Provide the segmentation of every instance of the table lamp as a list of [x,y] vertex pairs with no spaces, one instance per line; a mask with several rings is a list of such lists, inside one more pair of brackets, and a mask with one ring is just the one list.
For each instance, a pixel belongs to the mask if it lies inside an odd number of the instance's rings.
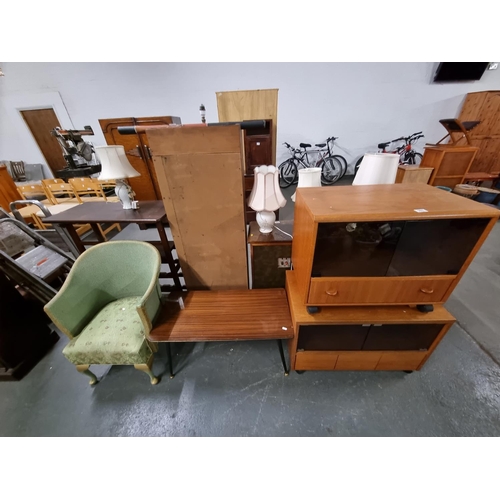
[[285,206],[286,201],[279,187],[279,173],[277,168],[271,165],[269,166],[263,165],[254,169],[254,184],[248,200],[248,206],[257,212],[256,219],[261,233],[268,233],[272,232],[276,218],[274,212],[280,208]]
[[[312,168],[303,168],[298,171],[298,183],[297,188],[308,187],[321,187],[321,171],[323,170],[319,167]],[[291,201],[295,202],[296,192],[291,197]]]
[[138,201],[133,200],[134,193],[131,187],[125,179],[142,175],[134,169],[128,160],[126,156],[124,147],[120,145],[113,145],[111,146],[98,146],[94,148],[102,166],[98,180],[116,180],[116,185],[115,192],[121,202],[124,209],[138,209]]
[[374,153],[372,154],[365,154],[352,184],[357,185],[393,184],[395,183],[400,156],[398,154],[384,153]]

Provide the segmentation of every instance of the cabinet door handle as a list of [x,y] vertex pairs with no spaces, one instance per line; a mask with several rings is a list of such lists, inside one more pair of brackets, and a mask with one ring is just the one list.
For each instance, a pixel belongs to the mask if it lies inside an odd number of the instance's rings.
[[330,296],[334,296],[338,295],[338,291],[336,290],[334,291],[326,291],[326,294]]
[[434,293],[434,290],[432,288],[430,289],[421,288],[420,291],[426,294],[430,294]]

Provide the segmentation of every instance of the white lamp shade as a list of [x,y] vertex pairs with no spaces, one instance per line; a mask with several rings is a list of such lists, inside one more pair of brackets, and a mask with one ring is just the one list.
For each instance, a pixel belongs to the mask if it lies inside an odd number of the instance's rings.
[[140,176],[141,174],[134,169],[128,160],[126,156],[124,147],[120,145],[112,146],[99,146],[95,147],[96,152],[101,164],[101,172],[98,178],[100,180],[110,180],[123,179]]
[[248,200],[248,206],[257,212],[266,211],[274,211],[286,205],[286,200],[283,195],[279,186],[279,174],[277,168],[271,165],[267,166],[263,165],[254,169],[254,185]]
[[352,185],[395,184],[395,181],[400,157],[398,154],[382,153],[375,153],[371,154],[365,154],[359,168]]
[[[310,187],[321,187],[321,171],[322,169],[318,167],[312,168],[306,168],[298,170],[298,183],[297,188]],[[295,202],[295,192],[291,197],[292,201]]]

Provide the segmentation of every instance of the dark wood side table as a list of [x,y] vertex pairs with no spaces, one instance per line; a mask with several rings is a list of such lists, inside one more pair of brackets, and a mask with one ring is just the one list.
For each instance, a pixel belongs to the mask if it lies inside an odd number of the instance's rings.
[[[173,369],[169,342],[177,342],[244,341],[249,340],[277,340],[285,373],[288,376],[288,370],[284,356],[281,339],[293,339],[293,328],[285,289],[263,289],[261,290],[240,290],[173,292],[163,307],[155,326],[149,335],[149,340],[156,342],[166,342],[169,358],[170,374],[173,378]],[[183,299],[176,303],[177,298]]]
[[[285,272],[290,269],[292,241],[293,231],[293,221],[277,221],[276,226],[271,233],[265,234],[260,232],[257,222],[254,221],[249,224],[248,243],[250,245],[252,289],[263,288],[285,288]],[[279,227],[282,231],[275,228]]]
[[[164,206],[162,201],[142,201],[138,210],[123,210],[121,203],[109,202],[96,202],[80,204],[62,213],[45,218],[44,221],[49,224],[58,224],[65,228],[71,236],[80,252],[85,252],[85,245],[91,245],[105,241],[98,227],[98,223],[123,223],[154,224],[157,228],[161,243],[160,248],[163,252],[164,261],[168,264],[170,269],[170,273],[161,273],[160,278],[172,278],[176,289],[183,289],[180,280],[180,265],[178,260],[174,260],[171,252],[174,247],[173,242],[169,242],[163,225],[168,222]],[[87,242],[83,243],[73,226],[75,224],[87,224],[91,226],[99,241]],[[167,290],[171,287],[162,286],[162,290]],[[157,242],[149,242],[154,244]]]

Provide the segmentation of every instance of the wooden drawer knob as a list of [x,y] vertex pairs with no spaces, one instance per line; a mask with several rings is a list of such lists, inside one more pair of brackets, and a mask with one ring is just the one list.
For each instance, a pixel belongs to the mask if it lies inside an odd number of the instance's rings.
[[336,290],[334,291],[326,291],[326,294],[330,296],[334,296],[338,295],[338,291]]
[[430,294],[434,293],[434,290],[433,289],[429,289],[421,288],[420,291],[426,294]]

